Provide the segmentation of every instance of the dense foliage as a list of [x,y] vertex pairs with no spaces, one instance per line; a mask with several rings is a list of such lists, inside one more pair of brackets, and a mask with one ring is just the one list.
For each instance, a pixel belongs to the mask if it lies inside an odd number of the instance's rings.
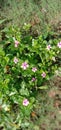
[[[34,37],[29,33],[31,28],[30,24],[26,24],[25,22],[23,29],[23,30],[20,31],[20,29],[16,27],[11,27],[8,29],[4,30],[4,37],[0,44],[0,104],[1,110],[4,114],[6,112],[10,113],[13,109],[15,104],[15,106],[17,106],[18,112],[19,110],[19,115],[16,121],[16,123],[19,122],[18,126],[19,124],[19,127],[21,123],[20,123],[23,118],[29,116],[32,109],[36,100],[36,94],[37,90],[42,89],[46,89],[47,87],[48,86],[43,86],[45,82],[49,80],[52,75],[54,74],[55,70],[57,70],[58,65],[56,61],[56,59],[60,53],[61,49],[61,44],[60,39],[51,39],[51,35],[48,39],[47,36],[48,34],[37,36],[39,37]],[[0,123],[3,119],[3,116],[0,120]],[[51,31],[50,33],[52,33]],[[20,117],[20,121],[19,119]]]

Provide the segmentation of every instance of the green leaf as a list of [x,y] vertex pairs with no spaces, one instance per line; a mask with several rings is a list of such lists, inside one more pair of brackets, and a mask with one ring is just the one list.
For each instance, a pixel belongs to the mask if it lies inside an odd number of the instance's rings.
[[48,86],[46,85],[45,86],[41,86],[37,88],[39,89],[48,89]]
[[21,96],[22,95],[29,96],[29,92],[27,88],[21,88],[20,91]]
[[2,47],[0,45],[0,56],[4,56],[5,54],[5,52],[4,52]]

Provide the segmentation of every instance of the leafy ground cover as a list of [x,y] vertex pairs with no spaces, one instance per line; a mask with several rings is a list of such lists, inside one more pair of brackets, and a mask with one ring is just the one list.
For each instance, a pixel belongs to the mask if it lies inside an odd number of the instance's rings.
[[[5,33],[4,38],[1,37],[0,48],[0,95],[0,108],[1,114],[0,112],[1,117],[0,121],[2,129],[14,129],[12,130],[20,129],[24,130],[28,129],[32,129],[34,126],[34,129],[44,129],[45,125],[47,130],[48,129],[55,129],[56,125],[54,126],[53,127],[52,116],[55,123],[57,122],[57,127],[60,121],[60,118],[55,120],[56,116],[55,114],[56,114],[57,109],[54,108],[56,107],[58,108],[58,112],[60,115],[60,108],[57,106],[60,106],[60,102],[57,98],[55,101],[55,97],[53,100],[51,99],[49,98],[53,98],[56,94],[57,95],[56,91],[47,84],[45,83],[53,76],[55,71],[56,71],[57,74],[57,70],[60,65],[60,60],[59,62],[60,56],[61,45],[60,38],[57,38],[51,39],[52,35],[52,32],[46,35],[41,35],[37,37],[35,37],[31,35],[30,34],[31,25],[29,24],[24,24],[22,31],[22,33],[18,27],[13,27],[5,28],[2,32],[2,34]],[[52,115],[51,120],[49,120],[49,119]],[[51,128],[50,127],[50,123],[52,123],[51,126]],[[49,38],[46,37],[50,36],[49,37]],[[47,91],[49,90],[50,92]],[[46,120],[47,118],[47,122]]]
[[[2,124],[1,122],[0,129],[4,130],[3,129],[22,130],[28,130],[26,129],[31,130],[31,129],[36,130],[36,129],[39,130],[60,130],[61,128],[61,92],[60,94],[61,90],[61,77],[57,75],[53,78],[55,80],[49,80],[51,81],[47,84],[51,87],[50,88],[48,91],[44,90],[45,91],[39,91],[37,95],[36,102],[36,103],[30,115],[30,117],[24,118],[22,122],[23,123],[21,123],[21,119],[19,113],[17,104],[14,104],[13,108],[12,109],[10,113],[9,110],[5,112],[2,111],[1,106],[0,109],[0,113],[1,119],[3,116]],[[19,123],[18,124],[14,121],[18,121],[19,119]],[[22,124],[21,125],[19,128],[19,124]],[[3,125],[4,123],[4,127]]]
[[[19,0],[15,1],[8,0],[8,1],[4,0],[4,2],[0,1],[1,7],[0,9],[1,13],[1,18],[3,18],[0,23],[0,27],[2,31],[0,31],[0,129],[3,130],[56,130],[61,130],[61,46],[60,42],[61,40],[60,35],[55,33],[51,31],[51,27],[49,24],[55,24],[59,21],[61,20],[60,14],[61,2],[60,0],[56,1],[47,1],[41,0],[37,1],[37,0],[34,1],[32,0],[24,2],[23,1],[19,2]],[[20,28],[16,27],[13,28],[9,26],[14,24],[22,27]],[[43,28],[43,34],[39,35],[39,31]],[[9,28],[5,28],[8,24]],[[40,67],[40,59],[42,64]],[[23,72],[27,70],[27,74]],[[60,30],[60,26],[59,28],[57,27],[59,31]],[[53,77],[53,71],[55,75]],[[31,63],[32,59],[33,57],[33,63],[32,61]],[[30,23],[31,24],[26,24],[26,23]],[[23,23],[24,27],[22,28]],[[26,59],[26,62],[23,61]],[[30,47],[27,45],[31,45]],[[38,52],[41,51],[42,53]],[[59,26],[59,22],[58,25]]]

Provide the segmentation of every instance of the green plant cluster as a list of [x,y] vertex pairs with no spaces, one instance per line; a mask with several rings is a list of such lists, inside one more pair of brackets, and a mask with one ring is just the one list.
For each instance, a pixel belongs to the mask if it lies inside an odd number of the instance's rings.
[[[31,28],[30,24],[26,24],[25,22],[23,29],[23,30],[20,31],[20,29],[16,27],[10,27],[10,28],[5,30],[5,35],[4,40],[1,41],[0,46],[0,102],[1,112],[3,112],[4,114],[2,114],[0,121],[0,123],[4,121],[3,116],[5,113],[6,112],[9,113],[14,110],[14,105],[16,108],[17,106],[16,111],[19,111],[19,114],[15,123],[19,122],[18,125],[20,126],[21,122],[21,118],[22,119],[29,116],[32,109],[36,100],[36,94],[39,89],[46,89],[47,87],[48,86],[43,86],[44,83],[49,80],[52,75],[54,74],[55,70],[57,70],[58,65],[56,62],[56,57],[60,54],[61,48],[61,44],[60,39],[51,39],[51,37],[47,38],[47,36],[48,34],[37,36],[39,37],[34,37],[30,35],[30,28]],[[16,116],[12,117],[15,118],[15,117]],[[20,121],[19,119],[20,117]]]

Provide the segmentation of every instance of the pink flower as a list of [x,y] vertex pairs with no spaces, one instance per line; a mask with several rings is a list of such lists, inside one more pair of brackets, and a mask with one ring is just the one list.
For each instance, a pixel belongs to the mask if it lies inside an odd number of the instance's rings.
[[14,61],[14,63],[17,64],[18,60],[15,56]]
[[44,72],[40,75],[44,78],[46,77],[46,73]]
[[46,49],[49,50],[51,49],[51,45],[47,45]]
[[15,47],[18,47],[19,41],[15,40]]
[[57,45],[60,49],[61,47],[61,43],[60,41]]
[[21,68],[23,68],[25,71],[29,66],[27,62],[23,62],[25,63],[22,63]]
[[37,79],[33,77],[32,79],[32,83],[33,82]]
[[28,106],[29,102],[28,99],[24,99],[23,101],[23,105],[26,106]]
[[37,70],[36,66],[35,68],[34,66],[32,69],[33,72],[36,72]]

